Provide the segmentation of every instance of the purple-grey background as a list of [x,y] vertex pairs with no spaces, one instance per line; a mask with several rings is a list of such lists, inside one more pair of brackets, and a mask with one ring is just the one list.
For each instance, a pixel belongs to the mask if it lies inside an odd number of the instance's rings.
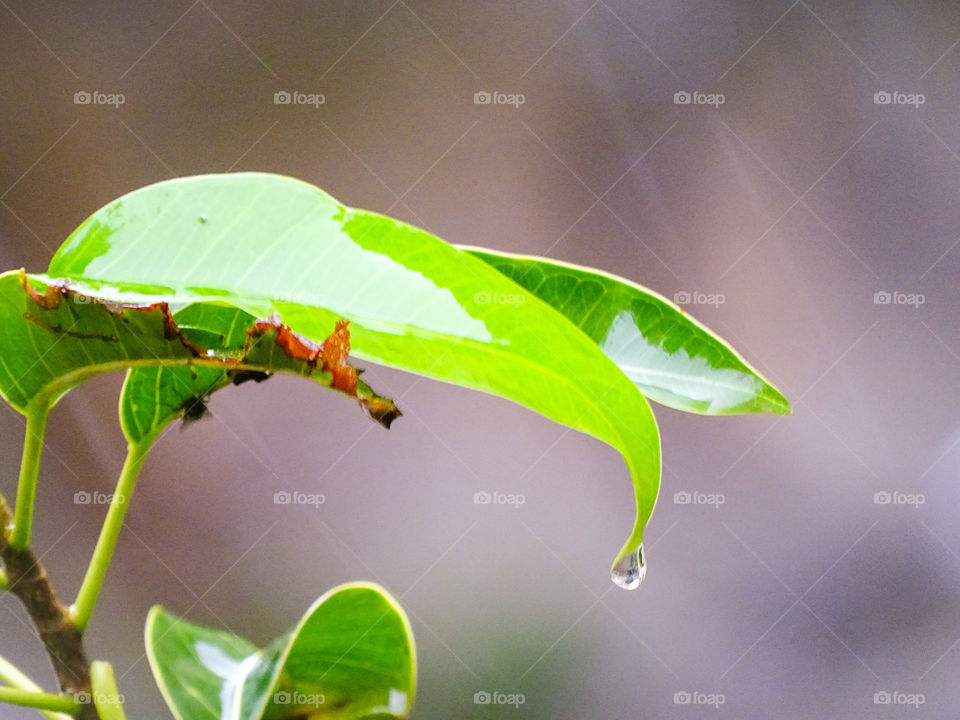
[[[416,717],[661,718],[955,717],[960,703],[960,496],[955,485],[960,461],[960,283],[960,6],[947,3],[799,2],[431,2],[425,1],[231,3],[220,0],[85,4],[1,0],[0,13],[0,261],[41,272],[59,243],[92,211],[127,191],[172,176],[232,170],[271,170],[316,183],[344,202],[401,217],[453,242],[534,253],[611,270],[671,297],[682,292],[724,297],[686,309],[728,339],[790,397],[794,415],[703,418],[655,406],[663,437],[664,488],[647,534],[648,577],[638,592],[621,592],[607,579],[608,564],[632,524],[633,503],[626,469],[616,451],[502,400],[372,367],[377,386],[398,398],[406,415],[387,434],[338,396],[287,378],[225,391],[212,402],[213,419],[164,436],[146,464],[89,637],[91,653],[114,662],[130,717],[169,717],[143,656],[142,621],[153,603],[263,643],[285,629],[327,588],[352,578],[382,581],[411,614],[420,662]],[[52,417],[38,498],[36,547],[64,596],[75,593],[106,508],[72,503],[77,490],[110,492],[124,452],[115,409],[121,377],[110,375],[69,394]],[[50,687],[50,671],[15,599],[0,596],[0,652]],[[0,410],[0,489],[12,498],[23,429],[20,415]],[[281,489],[325,494],[319,509],[273,504]],[[524,494],[520,508],[474,505],[479,489]],[[521,707],[475,705],[477,691],[524,694]],[[277,91],[324,94],[321,106],[273,104]],[[524,95],[522,106],[474,103],[480,91]],[[123,105],[74,104],[81,91],[124,95]],[[720,507],[674,502],[682,491],[723,495]],[[677,104],[675,94],[696,91],[723,104]],[[33,711],[4,708],[3,718],[34,718]]]

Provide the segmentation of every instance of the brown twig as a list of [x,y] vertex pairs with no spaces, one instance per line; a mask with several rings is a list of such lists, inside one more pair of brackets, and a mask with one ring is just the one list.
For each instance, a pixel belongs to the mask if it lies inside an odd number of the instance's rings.
[[[30,549],[18,550],[10,545],[7,532],[0,533],[0,555],[6,571],[9,591],[22,601],[47,652],[58,680],[61,692],[73,695],[84,693],[88,699],[91,691],[90,666],[83,647],[82,633],[72,621],[68,608],[60,602],[41,564]],[[0,527],[9,528],[12,523],[12,514],[4,498],[0,494]],[[78,720],[96,720],[98,715],[92,701],[82,704],[77,716]]]

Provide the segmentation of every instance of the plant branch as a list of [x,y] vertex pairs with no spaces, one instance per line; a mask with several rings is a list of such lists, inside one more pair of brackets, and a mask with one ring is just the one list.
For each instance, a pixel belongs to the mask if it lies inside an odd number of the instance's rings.
[[41,403],[37,405],[31,404],[28,408],[26,414],[27,423],[19,478],[13,532],[9,543],[14,550],[24,551],[29,547],[30,541],[33,510],[37,480],[45,430],[50,408],[49,403]]
[[153,442],[153,437],[140,443],[130,444],[129,449],[96,546],[75,603],[70,610],[73,621],[81,632],[87,627],[108,569],[140,469]]
[[[131,445],[89,566],[74,606],[68,609],[59,600],[41,565],[29,547],[34,500],[41,452],[49,405],[43,404],[28,408],[27,427],[15,515],[0,494],[0,557],[4,565],[0,579],[0,588],[10,591],[24,604],[53,665],[62,692],[73,695],[91,692],[91,667],[83,646],[82,634],[89,622],[107,571],[140,468],[153,442],[153,438]],[[91,703],[78,704],[74,698],[44,693],[27,681],[8,688],[0,687],[0,701],[33,706],[43,710],[65,711],[76,715],[79,720],[93,720],[99,717],[97,708]],[[122,710],[110,710],[115,718],[122,718]],[[0,678],[4,678],[4,666],[0,663]]]
[[[19,549],[13,546],[12,539],[7,532],[0,532],[0,557],[4,564],[9,584],[9,591],[18,597],[24,605],[47,652],[56,674],[61,691],[66,694],[89,693],[91,688],[90,677],[90,664],[84,652],[81,632],[72,621],[69,611],[59,600],[47,577],[44,569],[29,548]],[[13,517],[5,499],[0,494],[0,528],[8,528]],[[78,720],[95,720],[97,716],[95,707],[91,704],[79,705]]]

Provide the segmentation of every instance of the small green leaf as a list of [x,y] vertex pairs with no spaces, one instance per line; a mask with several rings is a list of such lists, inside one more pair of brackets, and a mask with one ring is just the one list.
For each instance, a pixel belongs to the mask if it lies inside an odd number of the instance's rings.
[[[167,424],[196,404],[201,408],[205,398],[217,390],[231,383],[228,371],[219,367],[196,367],[158,366],[130,369],[124,384],[120,404],[121,425],[129,441],[137,443],[154,436]],[[247,339],[246,329],[252,326],[255,318],[239,309],[211,303],[190,305],[175,314],[174,318],[184,335],[200,346],[218,353],[236,353],[242,349]]]
[[[24,414],[31,404],[47,407],[73,387],[96,374],[131,368],[121,405],[121,421],[130,442],[139,443],[156,434],[168,422],[184,412],[186,404],[248,374],[261,374],[282,371],[308,376],[329,387],[332,377],[314,363],[290,356],[276,342],[279,329],[268,323],[263,331],[248,335],[254,317],[238,309],[214,303],[187,307],[172,317],[167,302],[107,302],[62,283],[16,271],[0,276],[0,395]],[[358,384],[357,399],[372,413],[395,407],[363,384]],[[186,324],[181,328],[175,318],[182,318]]]
[[481,259],[562,313],[595,341],[648,398],[683,411],[714,415],[757,412],[790,413],[787,399],[720,338],[665,298],[646,288],[619,277],[596,270],[532,256],[516,255],[463,246],[461,250]]
[[240,715],[224,715],[225,698],[233,698],[244,676],[244,662],[253,657],[251,664],[258,667],[257,648],[245,640],[226,632],[207,628],[176,618],[161,607],[156,605],[147,617],[145,641],[147,656],[156,681],[168,705],[178,720],[217,720],[244,717]]
[[[286,371],[310,377],[326,386],[331,384],[331,375],[302,361],[290,358],[278,348],[274,332],[251,342],[249,331],[257,321],[255,317],[239,309],[214,303],[191,304],[173,315],[182,334],[197,346],[222,357],[243,357],[244,364],[251,367],[262,367],[261,371],[215,367],[163,365],[131,369],[125,381],[120,404],[121,424],[128,439],[135,444],[156,435],[171,421],[196,409],[203,410],[205,399],[218,390],[232,384],[240,384],[248,380],[263,381],[273,372]],[[358,379],[357,396],[371,417],[387,427],[400,412],[391,401],[378,395],[365,383]]]
[[351,583],[336,587],[317,600],[291,632],[261,650],[233,635],[178,619],[159,606],[152,609],[146,624],[147,655],[159,688],[177,720],[276,720],[331,717],[346,720],[371,716],[402,718],[410,713],[415,693],[416,667],[414,642],[408,620],[397,602],[381,587],[365,583]]

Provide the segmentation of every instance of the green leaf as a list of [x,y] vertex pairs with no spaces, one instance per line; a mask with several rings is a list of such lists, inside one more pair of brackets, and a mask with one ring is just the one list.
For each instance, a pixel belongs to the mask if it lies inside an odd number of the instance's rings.
[[410,713],[415,693],[416,660],[412,631],[402,608],[379,585],[352,583],[336,587],[317,600],[292,631],[260,650],[239,637],[181,620],[157,605],[148,616],[145,635],[148,658],[156,680],[170,709],[178,720],[245,720],[330,717],[344,720],[372,716],[404,718]]
[[168,309],[161,304],[130,307],[94,302],[91,298],[19,272],[0,274],[0,350],[0,393],[15,408],[25,413],[30,405],[50,405],[72,387],[97,374],[143,364],[153,364],[162,360],[172,363],[191,362],[192,354],[179,335],[168,333]]
[[[314,186],[283,176],[248,173],[185,178],[156,184],[124,196],[94,214],[65,242],[50,264],[49,273],[114,301],[225,302],[260,318],[277,312],[285,324],[315,342],[323,340],[339,318],[349,319],[354,354],[359,358],[503,396],[607,442],[622,452],[633,477],[637,512],[635,525],[617,558],[618,563],[638,549],[659,488],[660,464],[659,438],[654,418],[643,395],[599,347],[561,314],[476,257],[465,254],[424,231],[373,213],[346,208]],[[490,298],[508,298],[510,302],[489,302]]]
[[[121,423],[125,434],[131,442],[138,443],[157,434],[170,422],[180,416],[203,413],[205,399],[221,388],[251,380],[260,382],[270,377],[270,373],[284,370],[311,377],[327,387],[332,383],[330,374],[287,356],[279,350],[276,342],[250,343],[250,330],[256,322],[255,316],[233,307],[212,303],[200,303],[190,305],[174,314],[174,319],[183,335],[196,345],[223,357],[244,356],[244,363],[249,366],[262,366],[262,371],[191,366],[160,366],[131,369],[125,381],[120,404]],[[366,383],[358,380],[357,395],[362,405],[374,419],[389,428],[392,420],[400,414],[393,402],[376,394]],[[276,340],[272,333],[268,340]]]
[[[120,402],[121,425],[128,440],[136,444],[154,436],[174,419],[196,408],[203,408],[204,399],[217,390],[230,384],[229,372],[219,367],[188,366],[184,367],[156,366],[130,370],[125,381]],[[221,351],[242,349],[246,336],[246,328],[251,327],[255,318],[239,309],[210,304],[212,305],[191,305],[174,315],[178,325],[185,334],[194,329],[209,330],[213,327],[224,328],[220,336],[213,332],[203,338],[206,346]]]
[[[185,403],[235,379],[239,373],[287,371],[311,377],[328,386],[332,384],[331,375],[310,362],[289,356],[277,343],[279,329],[268,323],[263,331],[247,334],[249,315],[232,308],[212,304],[180,311],[191,326],[179,327],[164,300],[148,303],[110,302],[79,292],[65,283],[18,272],[0,274],[0,395],[24,414],[31,406],[48,407],[71,388],[93,376],[115,370],[132,368],[120,416],[129,439],[136,443],[156,433],[164,424],[183,412]],[[149,402],[138,406],[137,399],[149,395]],[[370,402],[362,393],[357,399],[362,403]]]
[[790,413],[790,405],[784,396],[741,358],[728,344],[664,297],[644,287],[619,277],[596,270],[537,257],[502,253],[480,248],[461,246],[461,250],[481,259],[562,313],[595,341],[648,398],[679,410],[714,415],[757,412]]

